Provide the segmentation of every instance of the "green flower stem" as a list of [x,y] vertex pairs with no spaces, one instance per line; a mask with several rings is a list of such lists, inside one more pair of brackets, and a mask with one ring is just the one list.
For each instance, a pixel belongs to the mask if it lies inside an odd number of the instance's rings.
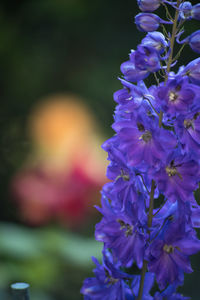
[[[177,31],[177,24],[179,12],[178,8],[179,8],[181,1],[179,0],[177,0],[177,8],[175,13],[174,22],[173,20],[172,34],[170,40],[170,47],[171,51],[168,59],[167,66],[166,74],[165,79],[165,84],[167,80],[168,79],[168,75],[170,71],[171,65],[173,61],[173,56],[174,44]],[[161,111],[159,115],[159,127],[161,128],[162,126],[163,112]]]

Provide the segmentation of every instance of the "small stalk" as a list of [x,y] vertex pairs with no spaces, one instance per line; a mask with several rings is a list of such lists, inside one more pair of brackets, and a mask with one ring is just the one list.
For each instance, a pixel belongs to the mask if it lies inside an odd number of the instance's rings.
[[[177,8],[175,14],[172,30],[172,34],[170,40],[170,47],[171,51],[168,59],[165,80],[165,84],[168,78],[168,75],[170,71],[171,65],[173,61],[173,56],[174,44],[177,31],[177,26],[179,11],[178,9],[180,5],[181,1],[179,0],[177,2]],[[161,110],[159,117],[159,126],[161,129],[162,125],[163,113]]]
[[[154,198],[154,194],[156,186],[154,180],[152,180],[150,195],[150,200],[149,209],[148,220],[147,224],[149,229],[152,225],[153,216]],[[145,276],[147,269],[147,263],[148,263],[145,259],[143,262],[143,265],[141,273],[141,278],[139,290],[138,296],[137,300],[141,300],[142,299],[144,284]],[[149,235],[150,233],[150,228],[149,230]]]
[[141,273],[141,278],[139,291],[137,300],[141,300],[143,295],[143,291],[144,285],[145,276],[147,269],[147,263],[148,263],[145,259],[143,262],[143,265]]
[[149,213],[148,218],[148,227],[150,228],[152,225],[153,214],[154,202],[154,196],[156,185],[155,186],[155,182],[153,179],[152,181],[150,195]]
[[173,56],[174,44],[177,31],[177,23],[178,19],[179,11],[178,9],[180,4],[180,0],[178,0],[177,3],[177,9],[176,9],[174,21],[172,29],[172,33],[170,41],[170,46],[171,50],[168,61],[167,68],[167,72],[166,76],[165,81],[166,82],[168,78],[168,74],[170,71],[171,66],[173,58]]
[[183,44],[180,49],[176,55],[173,59],[173,62],[177,60],[180,56],[180,55],[186,44]]

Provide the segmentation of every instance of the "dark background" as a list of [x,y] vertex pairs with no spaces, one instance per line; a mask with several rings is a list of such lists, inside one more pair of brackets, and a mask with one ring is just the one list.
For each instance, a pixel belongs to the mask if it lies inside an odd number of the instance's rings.
[[[10,179],[22,163],[30,147],[26,134],[26,119],[32,108],[41,97],[58,92],[72,92],[86,99],[88,105],[95,114],[106,136],[112,136],[112,131],[110,127],[115,104],[112,99],[113,92],[122,87],[117,79],[120,74],[120,64],[127,59],[130,49],[135,49],[140,41],[144,34],[137,31],[134,22],[134,17],[139,11],[136,2],[128,0],[124,1],[108,0],[95,1],[87,0],[38,0],[32,1],[28,0],[14,1],[0,0],[0,96],[1,100],[0,119],[1,134],[0,139],[0,155],[1,159],[0,178],[1,185],[0,190],[1,204],[0,217],[2,222],[20,223],[9,192]],[[79,291],[81,283],[87,272],[91,274],[91,267],[86,271],[69,266],[67,273],[70,269],[70,281],[66,275],[61,282],[63,297],[58,293],[57,299],[79,299]],[[200,276],[200,260],[197,256],[193,259],[194,273],[186,277],[186,283],[183,289],[194,300],[198,299],[199,289],[198,284]],[[197,56],[186,45],[180,63],[185,64]],[[186,26],[185,36],[195,30],[199,29],[199,23],[191,20]],[[69,294],[73,284],[75,285],[76,292]],[[66,285],[65,291],[62,285],[64,281]],[[161,17],[165,18],[161,9]]]

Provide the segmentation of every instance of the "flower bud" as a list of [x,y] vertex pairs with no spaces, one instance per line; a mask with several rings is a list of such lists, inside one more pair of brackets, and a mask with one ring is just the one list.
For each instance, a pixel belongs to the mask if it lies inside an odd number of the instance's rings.
[[167,43],[163,34],[157,31],[149,33],[148,33],[144,39],[143,39],[141,44],[144,46],[153,47],[159,54],[163,53],[168,44]]
[[181,70],[180,75],[184,76],[187,75],[192,83],[199,84],[200,84],[200,58],[198,58],[194,60],[189,63],[185,68]]
[[160,68],[160,62],[158,54],[156,50],[152,47],[145,46],[139,45],[138,48],[138,50],[134,52],[135,58],[135,62],[136,68],[138,68],[140,70],[147,70],[150,72],[157,72]]
[[196,31],[189,36],[189,41],[188,41],[191,48],[194,52],[200,53],[200,30],[198,30]]
[[160,5],[160,0],[137,0],[138,4],[138,5],[140,9],[141,10],[145,12],[151,12],[157,9]]
[[149,32],[156,31],[158,28],[160,24],[160,19],[157,15],[148,13],[141,13],[137,15],[136,15],[135,19],[135,23],[140,31]]
[[136,69],[135,63],[129,60],[123,63],[122,64],[120,68],[122,73],[123,73],[124,77],[127,81],[134,82],[136,82],[142,80],[148,76],[149,74],[148,70],[141,70],[137,68]]
[[149,32],[156,31],[161,23],[168,24],[172,24],[172,22],[170,21],[165,21],[160,18],[156,15],[151,13],[139,13],[135,18],[135,23],[137,26],[138,30],[145,32]]
[[200,20],[200,3],[199,3],[195,5],[194,5],[192,9],[191,14],[193,19]]
[[192,6],[191,2],[187,1],[185,2],[183,2],[180,6],[179,8],[180,12],[179,10],[179,15],[181,19],[191,19],[192,17]]

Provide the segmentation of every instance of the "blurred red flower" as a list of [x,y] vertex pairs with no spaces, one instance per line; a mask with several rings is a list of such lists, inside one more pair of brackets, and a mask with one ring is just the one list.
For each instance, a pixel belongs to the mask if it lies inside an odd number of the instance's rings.
[[93,204],[97,202],[100,197],[100,189],[106,180],[105,176],[106,160],[105,155],[100,147],[101,141],[94,118],[82,102],[74,96],[55,96],[44,101],[33,111],[28,121],[28,133],[31,139],[33,146],[33,150],[24,166],[16,175],[13,179],[12,185],[15,197],[17,201],[21,218],[26,222],[33,225],[41,225],[53,220],[57,220],[70,226],[80,226],[91,214]]

